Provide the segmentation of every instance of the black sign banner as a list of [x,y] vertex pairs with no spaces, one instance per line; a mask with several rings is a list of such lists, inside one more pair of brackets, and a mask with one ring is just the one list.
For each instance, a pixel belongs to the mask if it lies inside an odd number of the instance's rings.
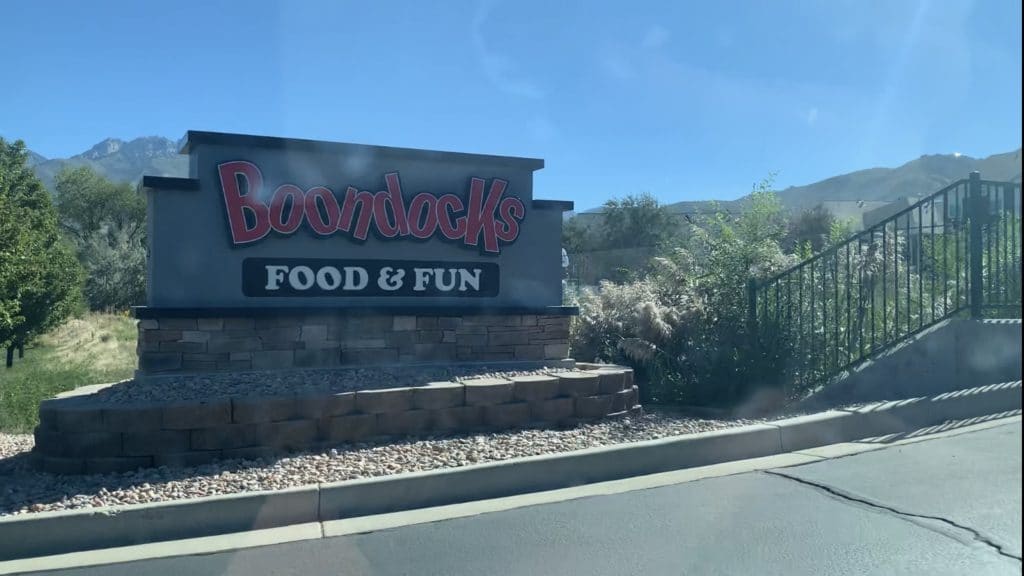
[[378,297],[383,296],[406,297],[496,297],[500,287],[498,264],[490,262],[333,259],[291,258],[248,258],[243,261],[242,274],[242,291],[246,297]]

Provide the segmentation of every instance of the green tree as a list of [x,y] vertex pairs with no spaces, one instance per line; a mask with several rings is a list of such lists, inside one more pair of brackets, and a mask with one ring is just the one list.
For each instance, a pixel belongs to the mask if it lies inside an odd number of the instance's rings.
[[64,168],[55,178],[56,199],[61,228],[78,243],[86,243],[95,233],[110,227],[122,231],[130,231],[134,239],[144,233],[146,204],[145,199],[134,187],[127,183],[114,183],[87,167]]
[[57,205],[62,230],[75,244],[79,260],[86,271],[84,294],[92,309],[121,309],[144,302],[146,275],[145,229],[146,202],[143,196],[127,183],[114,183],[87,167],[66,168],[56,178]]
[[[21,269],[24,265],[27,242],[25,238],[25,230],[19,226],[13,217],[14,209],[6,194],[0,194],[0,347],[6,347],[12,341],[15,329],[21,323],[18,283]],[[0,180],[7,173],[0,164]]]
[[145,248],[137,238],[137,225],[133,224],[122,228],[113,228],[96,232],[79,247],[79,256],[86,273],[83,293],[93,309],[111,309],[124,310],[131,306],[144,303],[146,294],[146,259]]
[[681,226],[678,219],[650,193],[645,192],[638,195],[630,195],[620,199],[613,199],[606,202],[604,208],[600,239],[605,248],[626,247],[660,247],[678,236]]
[[7,349],[7,366],[11,364],[14,349],[28,344],[36,337],[61,323],[78,308],[80,301],[80,268],[71,250],[61,239],[55,210],[45,189],[27,165],[27,151],[22,141],[10,143],[0,138],[0,345]]
[[790,222],[783,244],[783,248],[789,252],[799,252],[809,245],[811,253],[819,253],[828,242],[836,220],[833,214],[823,206],[819,204],[813,208],[802,211],[799,215]]
[[641,193],[607,201],[599,214],[573,217],[563,226],[563,243],[570,256],[570,265],[582,268],[579,275],[583,283],[592,284],[602,280],[623,281],[641,276],[649,269],[650,260],[661,250],[677,241],[683,229],[682,221],[650,193]]

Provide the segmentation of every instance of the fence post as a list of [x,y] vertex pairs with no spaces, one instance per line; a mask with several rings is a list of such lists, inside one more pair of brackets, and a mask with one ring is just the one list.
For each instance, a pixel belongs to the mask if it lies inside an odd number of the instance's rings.
[[982,261],[984,252],[982,226],[986,206],[983,203],[980,171],[972,171],[969,177],[967,209],[968,227],[968,251],[970,314],[971,318],[978,319],[982,317],[983,295],[983,276]]

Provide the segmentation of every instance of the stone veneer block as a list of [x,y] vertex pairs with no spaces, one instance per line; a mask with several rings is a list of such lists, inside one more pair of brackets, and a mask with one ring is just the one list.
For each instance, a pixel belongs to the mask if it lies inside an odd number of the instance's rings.
[[100,431],[104,430],[102,409],[95,406],[71,406],[57,412],[55,418],[57,430],[73,432]]
[[160,329],[165,330],[197,330],[197,320],[194,318],[163,318],[158,320]]
[[412,404],[414,409],[432,410],[460,406],[465,403],[465,385],[455,382],[434,382],[426,385],[412,388]]
[[224,329],[224,320],[221,318],[197,318],[197,329],[203,331],[220,331]]
[[260,446],[266,446],[276,448],[298,449],[310,445],[318,438],[318,426],[315,420],[305,419],[307,420],[289,420],[259,424],[257,434]]
[[561,342],[559,343],[544,343],[544,359],[562,359],[568,357],[569,347],[568,343]]
[[152,457],[154,466],[181,467],[193,467],[211,463],[222,457],[222,451],[218,450],[208,450],[204,451],[191,451],[173,454],[156,454]]
[[357,391],[355,397],[355,407],[358,412],[372,414],[407,411],[412,408],[412,388],[392,388],[390,389],[366,390]]
[[69,458],[57,456],[49,456],[36,454],[33,459],[33,463],[36,468],[44,472],[60,475],[75,475],[84,474],[85,460],[81,458]]
[[294,365],[294,350],[264,350],[253,354],[252,365],[254,369],[270,369],[289,368]]
[[467,405],[476,406],[500,404],[511,401],[513,397],[513,382],[500,378],[473,378],[461,381],[465,388],[465,401]]
[[410,410],[405,412],[383,413],[377,414],[377,432],[382,435],[400,436],[422,434],[430,429],[431,419],[431,412],[427,410]]
[[535,401],[553,398],[559,394],[559,380],[556,376],[548,375],[523,375],[510,377],[513,383],[514,397],[517,400],[528,401]]
[[413,316],[394,316],[392,323],[392,331],[412,331],[417,329],[417,317]]
[[120,457],[92,458],[85,460],[84,467],[84,473],[89,474],[95,474],[118,473],[128,472],[152,466],[153,460],[151,456],[124,456]]
[[559,379],[559,389],[560,395],[576,397],[577,396],[591,396],[596,394],[598,390],[599,380],[597,374],[590,372],[561,372],[552,374]]
[[122,453],[127,456],[148,456],[156,454],[188,452],[190,445],[190,436],[187,430],[152,430],[146,431],[124,432]]
[[528,403],[524,402],[513,402],[511,403],[489,405],[483,407],[483,419],[486,426],[497,429],[505,429],[524,425],[530,421],[530,408]]
[[194,450],[219,450],[261,445],[260,429],[258,424],[229,424],[214,427],[191,430],[190,435],[190,448]]
[[322,436],[327,440],[333,442],[349,442],[362,440],[376,435],[377,416],[373,414],[350,414],[352,415],[334,417],[327,420],[325,428],[322,432]]
[[542,401],[530,402],[530,417],[532,421],[558,424],[569,421],[574,417],[575,411],[575,403],[573,398],[565,397],[561,397]]
[[280,449],[266,446],[256,446],[252,447],[247,447],[223,450],[221,455],[222,459],[252,460],[269,459],[282,451]]
[[625,401],[627,409],[629,409],[639,404],[639,391],[638,386],[634,385],[626,390],[627,394]]
[[232,398],[232,423],[250,423],[273,422],[291,418],[296,411],[296,401],[294,396],[275,396],[271,397],[256,397]]
[[82,433],[61,433],[58,440],[63,448],[63,455],[71,457],[105,457],[118,456],[122,454],[122,437],[121,433],[105,432],[86,432]]
[[626,378],[626,372],[621,370],[601,369],[593,371],[598,377],[598,393],[603,394],[612,394],[620,391],[625,388]]
[[613,396],[612,405],[610,411],[612,413],[619,413],[629,408],[633,405],[632,396],[632,390],[621,390],[611,395]]
[[163,409],[162,420],[162,428],[167,429],[193,429],[208,428],[231,422],[231,399],[218,399],[220,400],[178,402],[165,405]]
[[575,398],[576,405],[575,409],[575,413],[578,418],[585,419],[595,419],[603,417],[611,412],[614,398],[614,394],[604,394],[606,395],[580,396]]
[[290,416],[299,419],[313,419],[348,414],[354,410],[355,400],[355,392],[336,393],[316,392],[303,392],[294,397],[294,408]]
[[476,406],[456,406],[432,411],[432,428],[445,431],[452,430],[468,431],[478,428],[482,425],[483,417],[482,407]]
[[164,372],[181,370],[183,366],[181,353],[177,352],[144,352],[139,355],[139,370],[146,372]]

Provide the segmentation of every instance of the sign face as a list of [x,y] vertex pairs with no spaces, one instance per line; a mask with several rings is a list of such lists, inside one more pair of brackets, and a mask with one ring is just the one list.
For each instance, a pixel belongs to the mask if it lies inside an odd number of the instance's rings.
[[243,261],[243,292],[248,296],[288,297],[293,296],[436,296],[459,297],[495,297],[499,291],[499,270],[497,264],[486,262],[373,261],[365,260],[285,259],[251,258]]
[[155,308],[314,307],[463,308],[545,308],[561,306],[561,231],[563,211],[571,209],[571,203],[533,200],[533,172],[543,166],[542,160],[190,131],[183,151],[189,155],[189,179],[146,177],[149,255],[148,306]]
[[485,253],[499,253],[499,243],[510,243],[516,240],[526,210],[522,200],[513,196],[503,197],[509,183],[499,178],[492,179],[489,188],[484,178],[471,177],[467,203],[460,196],[449,193],[438,196],[428,192],[417,193],[406,203],[398,171],[384,174],[386,189],[375,193],[348,186],[340,199],[328,186],[319,185],[304,190],[293,184],[279,184],[266,204],[253,191],[263,188],[263,174],[256,164],[246,161],[234,161],[219,164],[218,171],[233,243],[239,245],[260,241],[272,231],[287,236],[304,227],[322,238],[342,233],[357,241],[365,241],[370,233],[382,239],[409,238],[424,240],[437,236],[472,247],[481,246]]

